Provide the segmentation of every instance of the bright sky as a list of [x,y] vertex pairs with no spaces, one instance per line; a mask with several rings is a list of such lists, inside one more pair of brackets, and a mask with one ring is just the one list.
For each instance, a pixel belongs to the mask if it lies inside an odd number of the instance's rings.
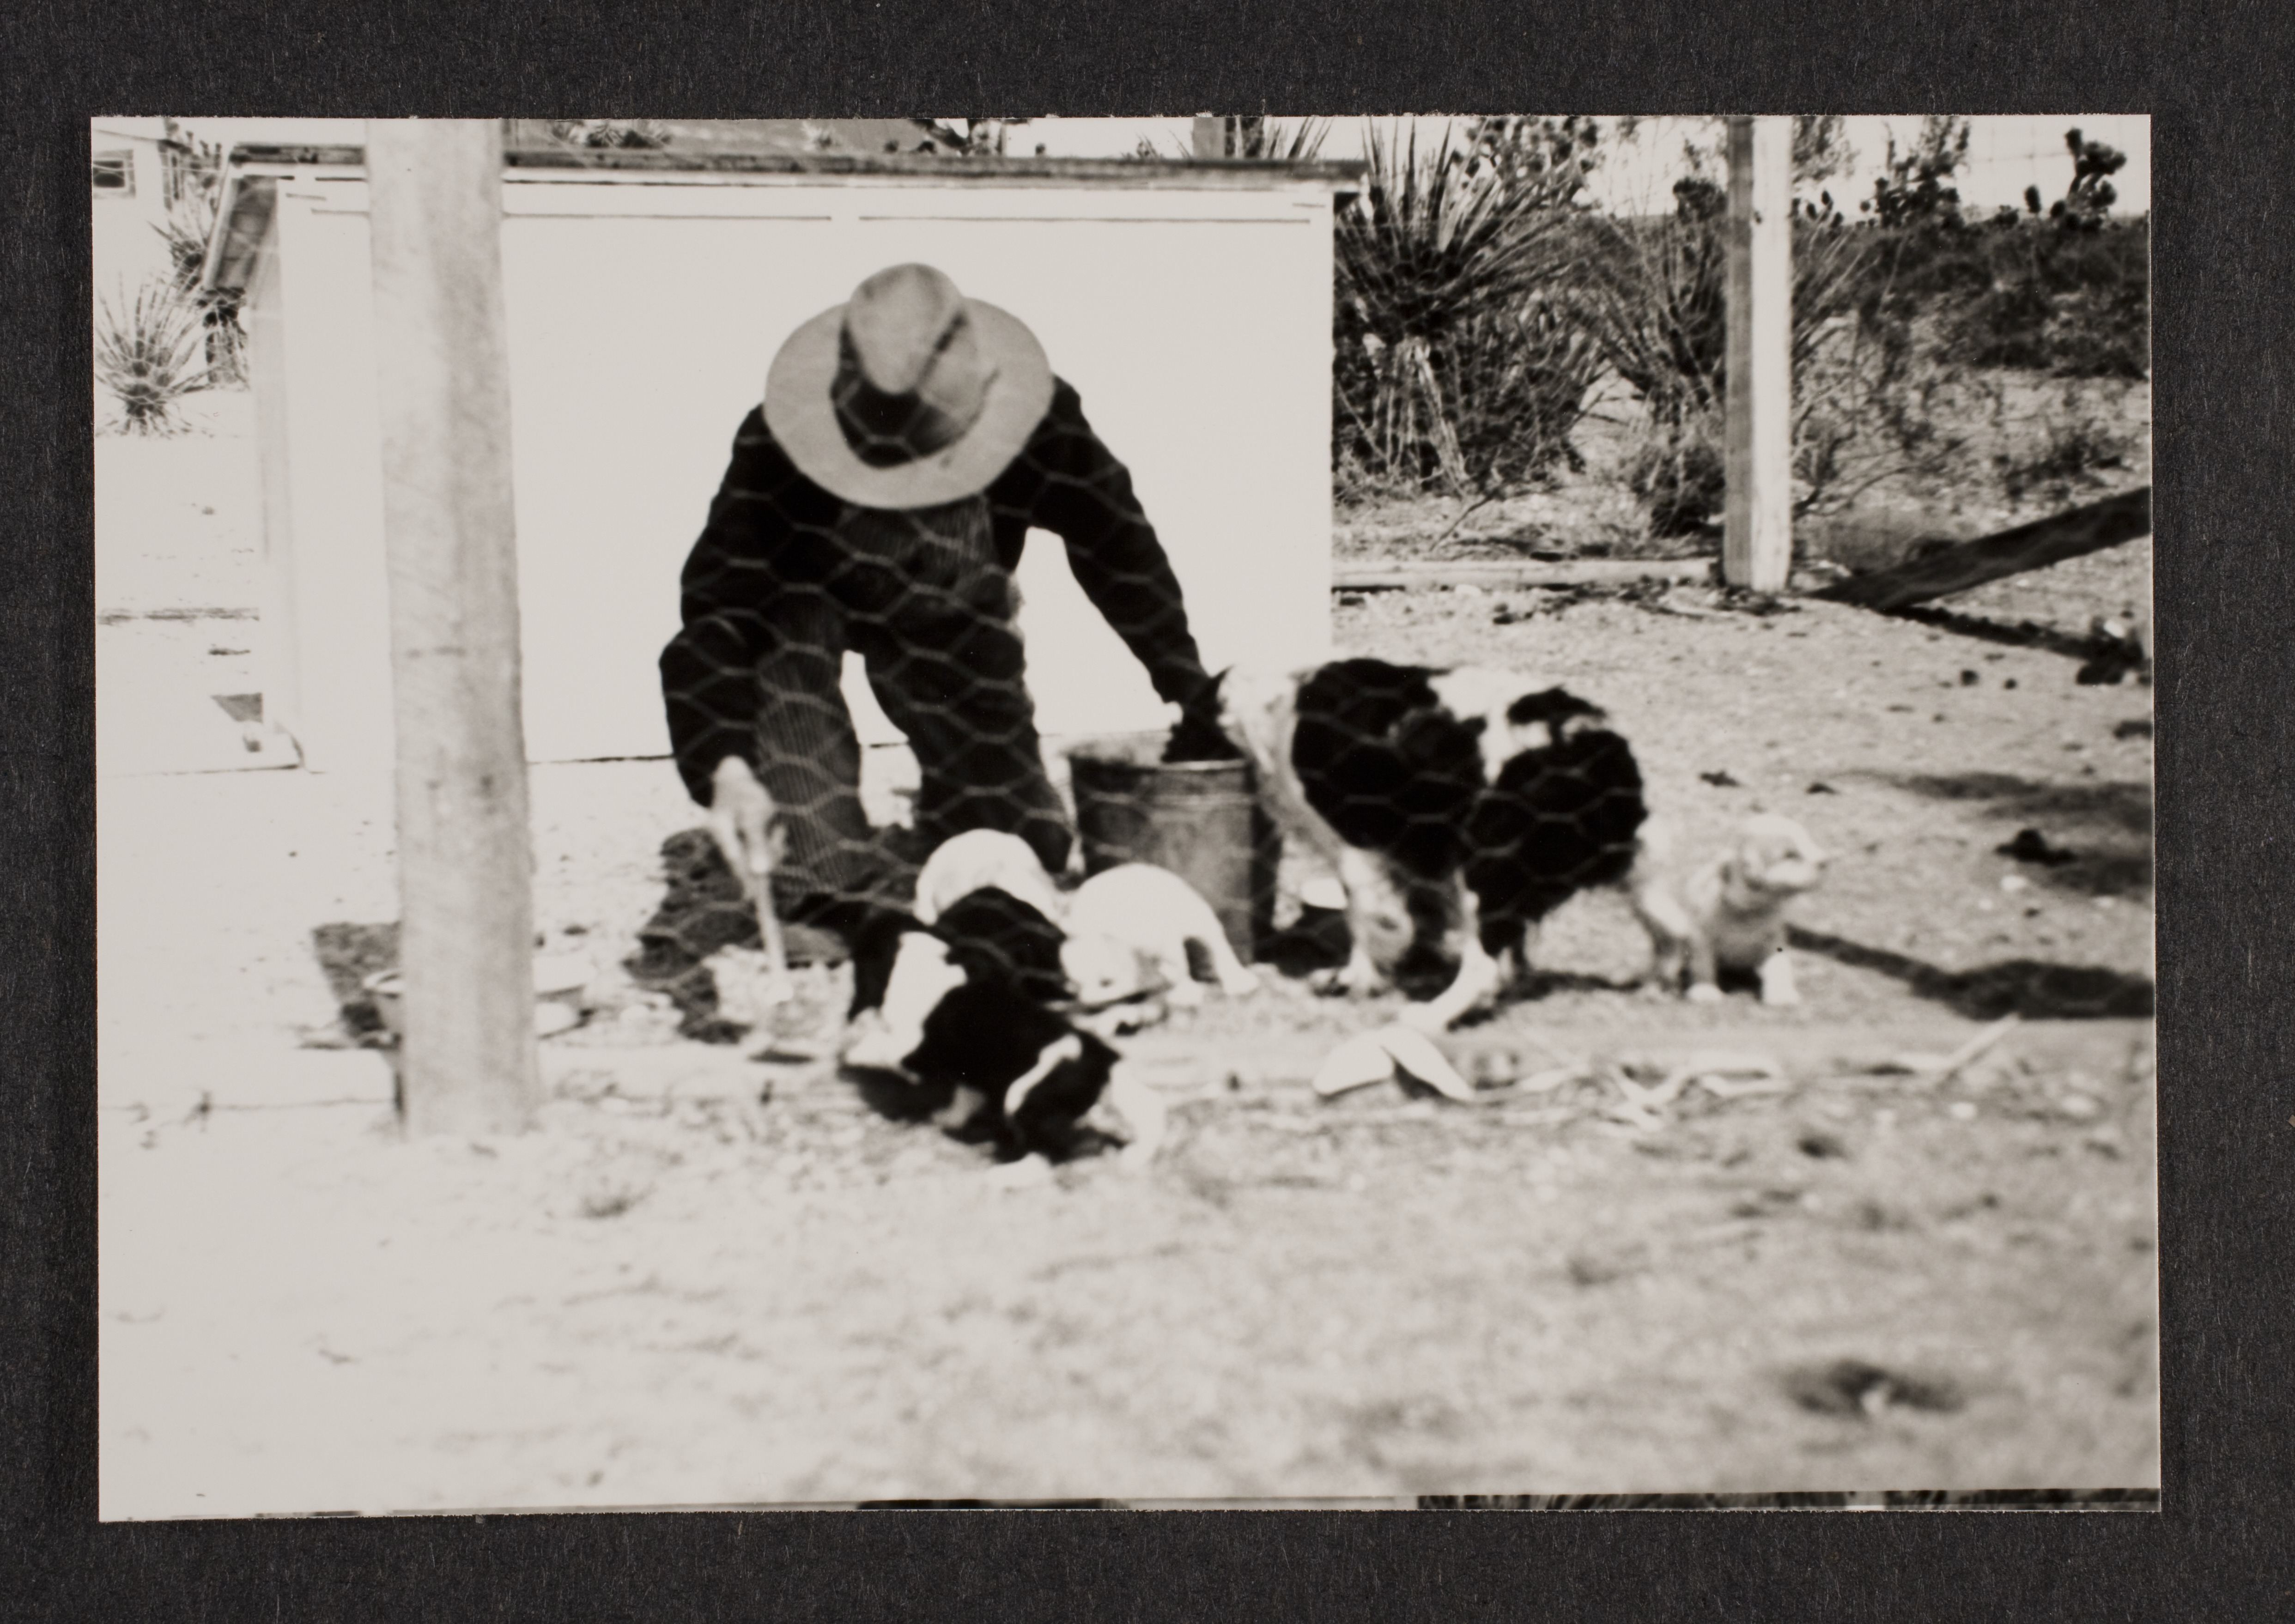
[[[1974,116],[1969,159],[1956,184],[1964,202],[1980,209],[2019,204],[2025,186],[2037,184],[2048,202],[2061,197],[2072,179],[2072,163],[2063,143],[2064,131],[2074,127],[2125,152],[2128,162],[2111,180],[2119,195],[2113,212],[2129,216],[2149,211],[2149,120],[2146,115]],[[1644,118],[1633,143],[1605,144],[1607,155],[1592,188],[1598,203],[1631,213],[1670,209],[1671,184],[1683,172],[1682,141],[1693,134],[1711,145],[1714,119]],[[1186,150],[1192,131],[1189,118],[1040,118],[1011,133],[1012,150],[1026,153],[1041,143],[1054,156],[1123,156],[1146,139],[1159,151],[1175,155]],[[1870,196],[1893,132],[1900,147],[1909,145],[1922,124],[1918,114],[1902,117],[1850,116],[1844,132],[1858,159],[1852,171],[1826,184],[1843,212],[1854,216],[1856,200]],[[363,122],[352,119],[188,119],[181,123],[196,138],[225,145],[238,142],[356,143],[363,139]],[[1328,158],[1361,157],[1365,120],[1335,118],[1322,150]],[[1451,120],[1431,116],[1417,120],[1426,140]]]

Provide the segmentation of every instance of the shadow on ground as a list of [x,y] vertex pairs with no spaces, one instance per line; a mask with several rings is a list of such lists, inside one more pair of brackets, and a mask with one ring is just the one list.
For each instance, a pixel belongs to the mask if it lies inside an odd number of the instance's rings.
[[1901,981],[1916,996],[1946,1005],[1968,1019],[1994,1020],[2013,1013],[2027,1019],[2152,1018],[2155,1014],[2156,991],[2153,982],[2101,967],[2060,965],[2029,959],[2009,960],[1964,972],[1951,972],[1908,956],[1794,926],[1788,930],[1792,945],[1852,967],[1874,970]]
[[2059,865],[2027,864],[2023,869],[2037,883],[2086,896],[2121,896],[2148,892],[2153,884],[2153,788],[2149,782],[2121,780],[2065,783],[2038,780],[2004,773],[1976,771],[1953,774],[1870,773],[1872,779],[1932,799],[1986,802],[1985,815],[2004,824],[2034,828],[2071,856]]

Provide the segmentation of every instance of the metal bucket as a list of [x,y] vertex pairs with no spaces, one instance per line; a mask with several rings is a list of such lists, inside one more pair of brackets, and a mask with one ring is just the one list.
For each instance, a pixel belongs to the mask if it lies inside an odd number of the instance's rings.
[[1246,763],[1237,761],[1161,764],[1162,734],[1135,742],[1100,742],[1078,748],[1068,759],[1087,876],[1125,862],[1151,862],[1181,877],[1211,904],[1233,949],[1246,962],[1254,959],[1256,944],[1271,934],[1280,846],[1275,829],[1257,804]]

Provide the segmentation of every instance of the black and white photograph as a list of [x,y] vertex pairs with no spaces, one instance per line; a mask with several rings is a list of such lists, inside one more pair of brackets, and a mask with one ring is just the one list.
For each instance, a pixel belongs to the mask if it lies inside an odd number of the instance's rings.
[[2151,120],[2141,114],[1353,114],[759,119],[97,117],[89,124],[96,632],[98,1498],[102,1521],[758,1507],[2158,1506],[2161,1481],[2153,854]]

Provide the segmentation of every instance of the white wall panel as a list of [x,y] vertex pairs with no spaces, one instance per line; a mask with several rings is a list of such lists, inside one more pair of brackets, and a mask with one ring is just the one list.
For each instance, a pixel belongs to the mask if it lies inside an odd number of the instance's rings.
[[[655,661],[677,624],[677,578],[774,351],[788,331],[886,264],[924,259],[1031,324],[1111,448],[1127,463],[1181,580],[1208,665],[1245,657],[1311,659],[1327,648],[1330,202],[1311,187],[1255,192],[795,183],[780,176],[529,181],[512,175],[503,234],[529,755],[538,761],[657,755],[667,749]],[[323,209],[282,206],[280,232],[290,409],[302,724],[332,760],[385,724],[371,761],[388,763],[388,662],[364,219],[363,185],[335,183]],[[1046,734],[1149,729],[1166,718],[1141,672],[1075,587],[1056,537],[1035,535],[1019,572],[1033,690]],[[865,739],[897,738],[865,692],[847,685]]]

